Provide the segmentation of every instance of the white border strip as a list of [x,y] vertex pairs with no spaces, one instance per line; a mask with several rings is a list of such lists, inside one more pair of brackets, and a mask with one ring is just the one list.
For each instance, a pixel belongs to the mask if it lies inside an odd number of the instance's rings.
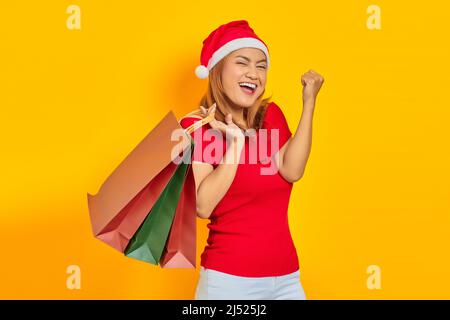
[[209,71],[222,59],[227,55],[233,51],[238,49],[247,47],[256,48],[261,50],[265,53],[267,60],[267,68],[269,68],[269,57],[268,50],[264,43],[259,40],[255,38],[248,37],[246,38],[241,38],[233,40],[227,43],[218,49],[212,56],[209,61],[207,67]]

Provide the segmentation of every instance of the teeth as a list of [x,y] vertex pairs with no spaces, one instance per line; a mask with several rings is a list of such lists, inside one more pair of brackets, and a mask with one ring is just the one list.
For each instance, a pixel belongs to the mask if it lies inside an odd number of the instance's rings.
[[238,84],[242,87],[245,86],[250,88],[254,90],[255,88],[256,90],[256,85],[252,83],[243,82]]

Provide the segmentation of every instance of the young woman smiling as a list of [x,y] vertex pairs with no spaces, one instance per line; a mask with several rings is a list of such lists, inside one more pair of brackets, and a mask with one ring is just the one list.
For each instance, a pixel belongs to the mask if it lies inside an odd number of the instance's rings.
[[[220,26],[203,41],[200,66],[195,71],[199,78],[209,78],[208,89],[200,104],[203,117],[213,114],[214,118],[209,124],[195,130],[192,134],[195,144],[192,166],[196,185],[197,216],[210,220],[207,244],[201,256],[200,275],[195,295],[195,299],[307,299],[300,281],[300,271],[297,253],[290,233],[287,214],[292,185],[303,176],[311,148],[313,116],[316,98],[324,80],[322,76],[311,70],[301,76],[303,91],[303,112],[296,131],[293,136],[280,106],[263,98],[270,63],[267,45],[254,33],[246,20],[237,20]],[[277,169],[274,174],[262,174],[262,169],[267,167],[267,158],[260,153],[256,154],[257,161],[253,163],[246,161],[232,161],[252,158],[251,138],[261,142],[263,130],[275,132],[276,141],[266,140],[269,159],[276,159]],[[223,144],[223,154],[211,153],[211,144],[216,143],[206,132],[211,129],[227,137],[219,142]],[[179,122],[185,129],[199,118],[187,116]],[[246,134],[250,129],[254,134]]]

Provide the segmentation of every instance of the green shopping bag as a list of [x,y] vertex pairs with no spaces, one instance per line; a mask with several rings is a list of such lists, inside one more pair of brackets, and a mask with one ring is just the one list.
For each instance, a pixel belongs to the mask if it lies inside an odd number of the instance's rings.
[[186,149],[183,155],[183,160],[178,166],[170,180],[144,221],[130,241],[125,251],[126,256],[151,263],[157,265],[162,255],[174,218],[177,206],[185,180],[188,169],[190,165],[190,158],[193,151],[194,142],[191,140],[191,146]]

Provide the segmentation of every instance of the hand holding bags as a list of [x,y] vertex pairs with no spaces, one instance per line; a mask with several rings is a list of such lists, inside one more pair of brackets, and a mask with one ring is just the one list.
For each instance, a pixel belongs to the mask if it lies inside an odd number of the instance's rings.
[[[204,118],[197,116],[200,120],[184,130],[187,139],[182,138],[182,142],[171,140],[173,130],[183,130],[172,112],[169,112],[123,161],[105,181],[95,196],[88,194],[88,203],[93,232],[97,238],[131,257],[157,264],[164,252],[164,267],[195,267],[195,220],[196,216],[195,189],[190,161],[193,145],[190,134],[195,129],[213,120],[213,115]],[[178,166],[173,162],[181,153],[184,159]],[[197,110],[187,115],[198,114]],[[167,243],[168,247],[160,246]]]

